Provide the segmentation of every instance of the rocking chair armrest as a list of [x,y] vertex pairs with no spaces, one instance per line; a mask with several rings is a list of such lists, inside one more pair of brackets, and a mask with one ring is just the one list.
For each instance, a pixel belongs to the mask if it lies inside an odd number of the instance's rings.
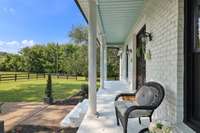
[[125,113],[126,116],[129,116],[130,113],[135,110],[152,110],[153,111],[157,108],[154,106],[132,106],[128,108]]
[[115,99],[116,102],[120,97],[126,96],[130,96],[135,97],[136,93],[122,93],[118,95],[117,95]]

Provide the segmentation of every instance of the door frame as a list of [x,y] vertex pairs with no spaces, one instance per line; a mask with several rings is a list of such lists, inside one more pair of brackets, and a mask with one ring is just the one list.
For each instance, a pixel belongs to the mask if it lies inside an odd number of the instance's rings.
[[128,45],[126,45],[126,77],[127,81],[129,77],[129,60],[128,49]]
[[[144,31],[146,31],[146,25],[143,25],[141,29],[137,32],[136,39],[136,49],[137,51],[138,43],[138,39],[140,34]],[[136,56],[136,90],[140,89],[139,88],[138,85],[139,87],[138,82],[138,64],[137,53]],[[145,65],[145,79],[146,77],[146,63]],[[145,47],[146,47],[146,46],[145,45]]]
[[191,2],[193,0],[184,0],[184,123],[186,123],[186,124],[197,132],[200,132],[200,123],[198,122],[194,122],[192,119],[192,109],[191,104],[193,104],[192,93],[192,84],[194,83],[188,81],[190,78],[190,81],[193,76],[192,65],[188,65],[191,64],[192,64],[192,54],[190,53],[192,46],[189,44],[194,44],[195,42],[194,34],[195,32],[194,28],[195,24],[193,16],[194,11],[192,5],[193,3],[194,5],[194,0]]

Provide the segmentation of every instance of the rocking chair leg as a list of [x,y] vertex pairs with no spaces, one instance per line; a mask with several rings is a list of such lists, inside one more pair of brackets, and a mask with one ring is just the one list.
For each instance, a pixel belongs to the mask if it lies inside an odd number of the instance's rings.
[[124,121],[124,122],[123,126],[124,124],[123,129],[123,133],[127,133],[128,118],[126,116],[123,121]]
[[150,122],[152,122],[152,116],[149,117]]
[[139,123],[141,126],[141,118],[139,116]]
[[116,108],[115,109],[116,114],[117,126],[119,126],[120,125],[119,120],[118,112]]

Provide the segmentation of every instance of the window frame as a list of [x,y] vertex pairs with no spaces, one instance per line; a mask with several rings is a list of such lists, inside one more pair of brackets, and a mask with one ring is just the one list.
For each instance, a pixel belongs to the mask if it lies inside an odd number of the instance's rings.
[[[198,16],[198,12],[197,8],[200,8],[193,5],[200,5],[200,2],[196,0],[184,0],[185,3],[183,4],[185,5],[184,12],[184,54],[184,123],[185,123],[190,127],[195,130],[195,131],[200,132],[200,121],[194,119],[193,114],[193,105],[192,107],[193,101],[193,90],[194,92],[192,85],[193,87],[193,82],[191,82],[191,79],[193,79],[193,70],[192,72],[193,66],[193,61],[192,63],[194,53],[198,53],[200,52],[200,48],[197,48],[197,39],[198,31],[197,24],[199,27],[198,23],[198,19],[200,16]],[[190,80],[189,82],[187,81]]]

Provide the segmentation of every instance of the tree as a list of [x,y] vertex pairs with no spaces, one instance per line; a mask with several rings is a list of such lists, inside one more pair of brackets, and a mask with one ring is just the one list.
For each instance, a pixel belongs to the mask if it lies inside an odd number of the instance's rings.
[[45,46],[41,45],[36,45],[32,47],[31,48],[27,47],[21,50],[20,52],[23,57],[23,58],[25,62],[26,71],[38,73],[42,73],[45,72],[45,65],[46,61],[44,57],[45,57]]
[[7,54],[4,58],[4,60],[1,64],[1,70],[8,71],[23,71],[23,67],[22,66],[23,62],[21,56],[16,54]]
[[61,56],[62,52],[60,49],[60,46],[54,43],[48,43],[46,47],[44,49],[44,54],[45,64],[43,65],[45,70],[43,71],[50,73],[56,73],[60,70],[58,70],[60,65],[59,62],[59,57]]
[[108,48],[108,63],[107,61],[108,65],[108,75],[109,77],[118,76],[119,74],[119,57],[117,56],[118,54],[118,49],[114,48]]
[[[0,71],[22,71],[38,73],[56,73],[57,71],[60,73],[78,74],[78,75],[87,77],[88,75],[88,47],[85,45],[62,44],[57,45],[56,43],[49,43],[46,45],[39,44],[32,47],[28,47],[24,48],[20,51],[20,54],[8,54],[4,56],[2,62],[0,66]],[[118,53],[118,49],[113,49],[109,48],[108,51],[108,75],[109,77],[118,75],[119,71],[119,59],[117,55]],[[97,51],[97,74],[99,77],[100,73],[100,49],[98,46]]]
[[75,26],[77,27],[72,27],[72,28],[68,35],[70,37],[73,42],[73,43],[78,44],[88,44],[88,28],[84,26]]

